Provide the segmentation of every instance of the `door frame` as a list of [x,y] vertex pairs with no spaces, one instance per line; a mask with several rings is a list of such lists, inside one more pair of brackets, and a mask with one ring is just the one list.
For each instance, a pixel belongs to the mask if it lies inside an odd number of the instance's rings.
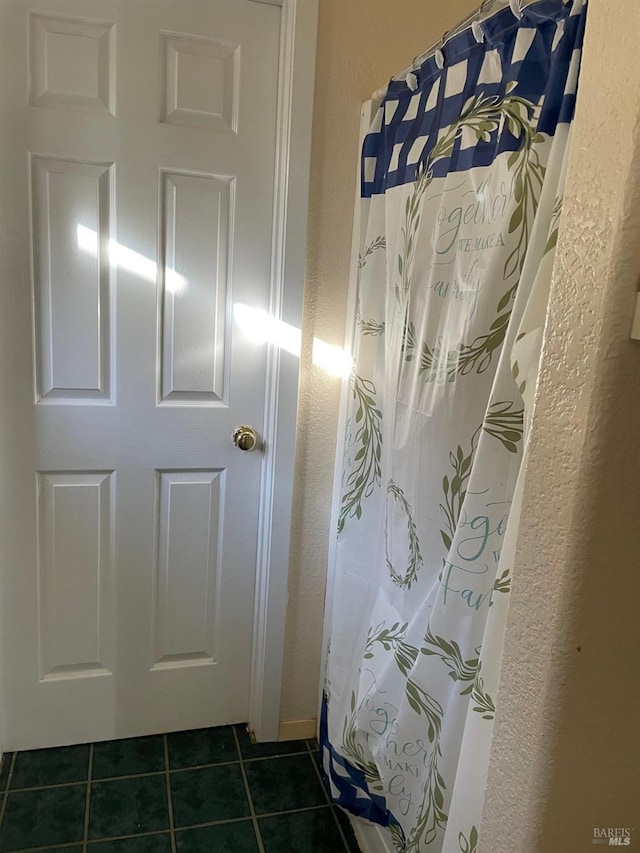
[[[266,398],[263,428],[264,452],[261,481],[248,726],[258,741],[276,741],[279,731],[288,585],[296,432],[299,357],[280,349],[274,341],[267,344]],[[318,0],[253,0],[282,7],[277,119],[273,243],[270,294],[270,317],[301,330],[307,235],[307,222],[318,9]]]

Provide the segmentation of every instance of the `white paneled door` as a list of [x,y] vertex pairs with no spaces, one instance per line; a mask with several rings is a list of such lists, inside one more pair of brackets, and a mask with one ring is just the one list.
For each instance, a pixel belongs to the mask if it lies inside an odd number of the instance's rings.
[[250,0],[3,0],[0,11],[2,230],[1,287],[9,292],[15,322],[4,330],[5,376],[2,425],[12,454],[4,466],[2,535],[4,543],[1,590],[3,748],[19,749],[216,725],[246,719],[248,711],[262,453],[235,449],[230,438],[239,424],[262,429],[265,401],[265,350],[244,337],[233,321],[235,304],[269,310],[280,23],[280,7]]

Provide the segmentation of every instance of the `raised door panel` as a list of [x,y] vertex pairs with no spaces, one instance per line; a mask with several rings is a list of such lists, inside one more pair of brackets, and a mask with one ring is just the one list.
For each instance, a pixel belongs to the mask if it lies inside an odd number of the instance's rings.
[[160,236],[161,274],[161,379],[160,398],[162,402],[181,405],[218,404],[226,401],[225,382],[227,346],[228,280],[234,179],[221,176],[160,171],[162,209]]
[[224,500],[224,470],[205,471],[157,471],[157,529],[155,607],[155,669],[216,663],[216,633],[221,546],[221,522]]
[[38,539],[39,639],[40,679],[46,681],[113,674],[114,640],[113,561],[113,471],[98,472],[39,472],[37,476],[38,494]]
[[32,206],[32,239],[36,372],[36,401],[48,403],[81,402],[111,402],[111,272],[109,259],[112,207],[113,165],[33,156],[31,162]]
[[115,115],[115,25],[111,22],[100,22],[31,13],[29,24],[30,92],[29,104],[33,106]]
[[240,63],[240,45],[216,39],[169,33],[162,33],[162,61],[164,66],[161,81],[161,121],[173,124],[212,130],[238,132],[238,98]]

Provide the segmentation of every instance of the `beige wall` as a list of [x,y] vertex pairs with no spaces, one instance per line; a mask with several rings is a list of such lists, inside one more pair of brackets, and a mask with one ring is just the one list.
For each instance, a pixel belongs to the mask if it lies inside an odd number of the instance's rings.
[[640,20],[635,0],[591,0],[564,211],[534,423],[521,529],[481,837],[481,853],[576,853],[590,849],[593,827],[635,827],[631,850],[640,845],[640,629],[640,344],[628,338],[640,268],[640,62]]
[[477,0],[343,0],[320,0],[317,69],[314,115],[308,256],[304,311],[296,480],[282,711],[282,720],[309,719],[316,715],[326,572],[328,550],[337,416],[340,381],[311,365],[311,342],[315,336],[338,347],[343,345],[357,160],[358,131],[361,102],[465,16],[477,6]]

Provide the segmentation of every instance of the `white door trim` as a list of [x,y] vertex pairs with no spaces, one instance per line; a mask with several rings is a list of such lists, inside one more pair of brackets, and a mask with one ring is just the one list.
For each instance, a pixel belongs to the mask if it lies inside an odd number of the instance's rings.
[[[249,715],[249,725],[259,741],[277,740],[279,727],[287,597],[295,449],[299,358],[278,348],[275,342],[268,344],[265,416],[263,431],[265,451],[262,476]],[[309,176],[317,27],[318,0],[282,0],[281,46],[278,103],[273,253],[270,307],[271,317],[301,329],[305,262]]]

